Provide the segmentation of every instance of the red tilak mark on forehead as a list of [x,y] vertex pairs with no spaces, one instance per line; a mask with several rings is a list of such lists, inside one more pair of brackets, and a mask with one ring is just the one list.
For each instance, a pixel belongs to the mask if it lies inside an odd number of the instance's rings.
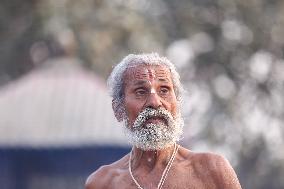
[[130,69],[130,73],[133,78],[141,80],[146,79],[154,80],[157,79],[168,79],[168,77],[170,74],[169,70],[161,68],[159,69],[146,68],[132,69],[133,68]]
[[137,69],[139,70],[133,70],[132,73],[133,74],[135,79],[154,79],[156,78],[155,71],[156,70],[148,69],[141,69],[143,70]]
[[150,70],[149,68],[148,72],[150,80],[151,79],[155,79],[156,75],[155,77],[155,71],[154,70]]

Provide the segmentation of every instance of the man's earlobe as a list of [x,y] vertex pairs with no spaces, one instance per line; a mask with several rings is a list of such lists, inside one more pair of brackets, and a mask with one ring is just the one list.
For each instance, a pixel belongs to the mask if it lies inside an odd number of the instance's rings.
[[115,100],[112,100],[112,108],[114,112],[114,114],[116,118],[119,122],[123,121],[125,112],[123,107],[121,106],[123,105]]

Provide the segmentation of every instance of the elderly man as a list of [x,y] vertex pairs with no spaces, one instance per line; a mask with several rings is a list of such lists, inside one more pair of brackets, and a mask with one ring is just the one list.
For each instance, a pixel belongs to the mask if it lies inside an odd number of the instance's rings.
[[186,189],[190,188],[203,189],[240,189],[241,187],[234,171],[227,160],[222,157],[222,156],[210,153],[195,153],[177,144],[182,133],[183,121],[180,110],[182,86],[179,79],[179,75],[174,66],[167,58],[161,57],[155,53],[150,54],[129,55],[122,60],[113,70],[108,80],[108,84],[113,98],[113,107],[114,113],[118,121],[123,121],[126,133],[130,142],[133,146],[131,152],[119,160],[109,165],[103,166],[89,176],[86,182],[86,189],[159,189],[163,188],[172,189]]

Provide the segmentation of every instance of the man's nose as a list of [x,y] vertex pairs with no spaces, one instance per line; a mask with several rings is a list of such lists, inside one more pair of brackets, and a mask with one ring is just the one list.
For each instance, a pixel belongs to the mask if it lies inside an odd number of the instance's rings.
[[160,96],[155,93],[150,93],[147,99],[146,106],[146,107],[150,107],[151,108],[156,109],[162,106],[162,104]]

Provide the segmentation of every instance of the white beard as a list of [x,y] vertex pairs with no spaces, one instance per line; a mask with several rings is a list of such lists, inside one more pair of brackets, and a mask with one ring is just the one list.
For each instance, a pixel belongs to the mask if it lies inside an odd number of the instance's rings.
[[[125,129],[126,136],[128,137],[130,143],[140,149],[145,151],[154,150],[159,150],[164,149],[175,143],[177,141],[179,141],[183,132],[182,130],[183,126],[183,120],[180,114],[175,118],[173,118],[170,112],[163,108],[159,108],[158,110],[150,108],[146,108],[140,112],[132,126],[129,123],[127,119],[124,121]],[[164,119],[167,123],[162,123],[156,124],[150,123],[145,125],[144,122],[153,117],[160,117]]]

